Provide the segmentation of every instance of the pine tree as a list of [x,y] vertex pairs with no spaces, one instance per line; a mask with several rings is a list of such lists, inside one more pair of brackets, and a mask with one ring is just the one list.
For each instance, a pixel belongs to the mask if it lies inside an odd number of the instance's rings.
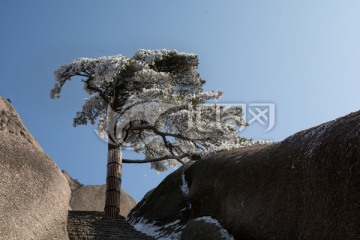
[[[98,135],[108,142],[107,181],[106,201],[104,210],[106,215],[116,217],[120,210],[120,191],[122,163],[150,163],[152,168],[158,171],[163,171],[170,167],[201,159],[207,154],[218,151],[238,147],[243,144],[244,139],[240,137],[237,130],[244,125],[241,108],[235,107],[226,108],[215,104],[206,105],[206,102],[216,100],[224,94],[220,91],[204,92],[202,88],[205,82],[200,76],[197,69],[199,63],[197,55],[168,50],[138,50],[134,56],[130,58],[120,55],[95,58],[80,58],[68,64],[61,65],[55,72],[56,80],[55,86],[51,91],[51,98],[58,98],[64,84],[76,76],[81,76],[85,91],[91,96],[86,99],[81,111],[77,112],[73,122],[73,126],[84,125],[89,123],[98,125]],[[122,159],[121,150],[130,149],[144,154],[143,160]]]

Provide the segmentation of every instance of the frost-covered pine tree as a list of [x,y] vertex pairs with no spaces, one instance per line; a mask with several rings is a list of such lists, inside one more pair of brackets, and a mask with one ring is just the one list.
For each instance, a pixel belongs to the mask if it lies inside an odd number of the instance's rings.
[[[61,65],[55,72],[56,80],[55,86],[51,91],[51,98],[58,98],[64,84],[76,76],[80,76],[84,85],[84,89],[90,96],[85,102],[81,111],[77,112],[73,122],[74,126],[90,123],[98,125],[97,131],[99,136],[108,141],[107,181],[106,201],[104,210],[106,215],[113,217],[119,215],[120,199],[121,169],[122,163],[150,163],[152,168],[158,171],[163,171],[180,163],[183,164],[203,158],[207,154],[221,150],[235,148],[242,145],[245,140],[238,135],[239,127],[244,126],[241,108],[233,107],[227,108],[212,104],[204,104],[209,101],[213,102],[224,94],[220,91],[203,92],[202,86],[205,82],[197,71],[198,63],[197,55],[168,50],[140,50],[131,58],[120,55],[95,58],[80,58],[68,64]],[[122,158],[121,151],[128,148],[144,154],[144,159],[138,160]]]

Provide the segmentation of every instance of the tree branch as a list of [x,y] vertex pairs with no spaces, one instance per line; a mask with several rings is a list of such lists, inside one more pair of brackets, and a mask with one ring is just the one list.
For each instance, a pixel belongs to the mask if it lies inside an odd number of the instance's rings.
[[156,134],[162,136],[163,138],[166,136],[172,137],[188,141],[203,141],[208,140],[208,138],[200,139],[194,139],[187,137],[184,136],[180,134],[176,133],[171,133],[163,132],[156,128],[155,126],[151,125],[145,125],[141,126],[135,126],[128,130],[151,130]]
[[161,161],[166,160],[174,159],[176,160],[180,160],[180,162],[182,162],[181,159],[188,157],[189,158],[192,160],[201,160],[201,156],[197,154],[182,154],[184,155],[176,156],[169,155],[157,158],[149,159],[139,160],[123,159],[123,163],[148,163]]
[[90,84],[90,81],[94,78],[90,76],[89,75],[87,80],[82,80],[82,82],[84,82],[86,84],[86,88],[93,91],[97,92],[102,99],[108,104],[110,103],[110,101],[106,95],[106,93],[108,89],[108,86],[103,92],[103,90],[97,87]]

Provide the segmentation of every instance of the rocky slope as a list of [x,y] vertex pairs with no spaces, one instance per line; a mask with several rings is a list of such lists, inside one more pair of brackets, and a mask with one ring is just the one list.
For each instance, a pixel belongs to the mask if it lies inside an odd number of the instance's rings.
[[53,161],[47,156],[31,134],[26,128],[12,105],[6,100],[0,97],[0,207],[1,216],[0,223],[0,239],[35,239],[39,240],[56,239],[68,239],[66,227],[68,205],[70,197],[70,189],[65,178]]
[[231,235],[237,239],[359,239],[360,229],[360,111],[338,119],[297,133],[281,142],[264,147],[249,147],[216,154],[208,159],[196,162],[186,168],[181,168],[170,175],[156,188],[147,194],[144,198],[130,213],[129,221],[137,229],[159,238],[178,239],[206,239],[207,234],[212,233],[213,239],[231,239]]
[[[84,185],[75,180],[65,171],[62,172],[68,181],[71,189],[71,193],[70,206],[71,210],[82,211],[96,211],[103,212],[105,201],[106,185]],[[131,196],[121,189],[120,215],[126,217],[130,211],[136,204],[135,200]]]

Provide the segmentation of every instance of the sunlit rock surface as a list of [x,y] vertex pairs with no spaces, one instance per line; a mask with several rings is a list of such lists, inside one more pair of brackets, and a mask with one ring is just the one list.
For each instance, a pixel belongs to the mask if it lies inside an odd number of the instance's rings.
[[[105,203],[106,185],[84,185],[80,183],[76,180],[71,177],[67,172],[63,170],[62,172],[68,181],[70,187],[72,191],[70,202],[70,209],[76,211],[96,211],[103,212],[104,210]],[[136,202],[131,196],[121,189],[120,206],[120,215],[126,217],[130,211],[136,204]]]
[[65,178],[52,159],[47,156],[31,134],[26,128],[12,105],[6,100],[0,97],[0,210],[1,214],[0,225],[0,239],[40,239],[68,239],[66,227],[67,225],[67,213],[70,196],[70,189]]

